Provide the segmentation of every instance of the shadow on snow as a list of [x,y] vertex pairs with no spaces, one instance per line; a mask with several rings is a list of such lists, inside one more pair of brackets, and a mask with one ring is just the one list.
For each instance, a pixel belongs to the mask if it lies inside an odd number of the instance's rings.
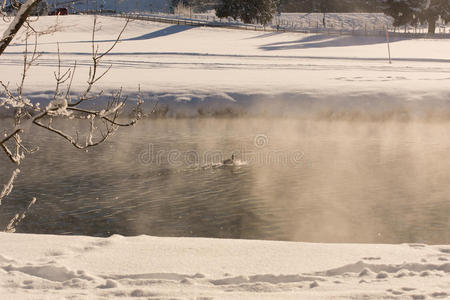
[[[321,35],[310,35],[305,37],[298,40],[289,41],[273,43],[268,44],[260,47],[260,49],[268,51],[281,50],[288,50],[303,49],[316,48],[337,47],[358,46],[378,44],[382,43],[386,43],[386,38],[381,36],[343,36]],[[391,38],[391,43],[400,41],[406,38]]]

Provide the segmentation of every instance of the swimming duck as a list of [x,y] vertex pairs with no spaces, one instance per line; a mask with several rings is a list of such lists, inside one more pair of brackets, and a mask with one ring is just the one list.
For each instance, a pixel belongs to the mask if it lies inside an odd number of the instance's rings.
[[234,164],[235,156],[236,155],[232,154],[231,159],[227,159],[223,161],[223,165],[232,165]]

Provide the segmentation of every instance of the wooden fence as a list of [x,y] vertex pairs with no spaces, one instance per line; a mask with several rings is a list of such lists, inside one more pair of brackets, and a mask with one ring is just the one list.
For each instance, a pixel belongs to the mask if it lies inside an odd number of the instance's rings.
[[[333,35],[375,36],[385,36],[386,32],[386,28],[376,28],[370,29],[366,28],[362,29],[326,28],[295,28],[280,26],[266,26],[240,23],[231,21],[225,22],[214,20],[211,21],[198,19],[182,18],[175,16],[167,16],[140,14],[133,13],[131,14],[106,14],[114,17],[125,18],[129,18],[135,20],[140,20],[179,25],[202,27],[211,27],[231,29],[242,30],[262,31],[267,32],[288,32],[309,33]],[[437,33],[433,35],[430,35],[426,33],[400,32],[395,32],[393,28],[389,28],[389,35],[393,37],[404,38],[430,38],[434,39],[439,38],[450,38],[450,33]]]

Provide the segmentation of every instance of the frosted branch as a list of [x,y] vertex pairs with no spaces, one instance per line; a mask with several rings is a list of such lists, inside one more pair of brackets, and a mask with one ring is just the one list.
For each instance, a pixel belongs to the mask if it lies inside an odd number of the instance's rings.
[[2,199],[6,198],[11,192],[12,191],[14,182],[20,172],[20,169],[15,169],[17,170],[14,170],[9,180],[6,185],[5,184],[0,194],[0,206],[2,202]]
[[22,222],[28,212],[32,206],[36,203],[37,200],[34,196],[28,205],[22,213],[23,214],[16,214],[11,220],[5,229],[5,232],[12,233],[16,232],[16,228],[20,222]]

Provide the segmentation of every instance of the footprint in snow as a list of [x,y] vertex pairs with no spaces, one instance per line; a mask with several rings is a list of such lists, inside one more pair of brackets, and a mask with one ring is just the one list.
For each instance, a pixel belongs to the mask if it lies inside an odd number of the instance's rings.
[[446,298],[450,296],[450,294],[449,294],[445,292],[435,292],[431,294],[432,297],[437,298]]
[[409,247],[414,248],[424,248],[427,246],[424,244],[408,244]]
[[394,289],[390,289],[386,290],[386,291],[393,294],[394,295],[402,295],[403,293],[402,291],[392,290]]
[[118,287],[118,283],[116,281],[109,279],[107,279],[105,283],[101,285],[97,286],[97,288],[102,289],[107,289],[116,288]]
[[66,254],[63,250],[55,249],[51,249],[49,250],[44,254],[47,256],[55,257],[60,256],[62,256]]

